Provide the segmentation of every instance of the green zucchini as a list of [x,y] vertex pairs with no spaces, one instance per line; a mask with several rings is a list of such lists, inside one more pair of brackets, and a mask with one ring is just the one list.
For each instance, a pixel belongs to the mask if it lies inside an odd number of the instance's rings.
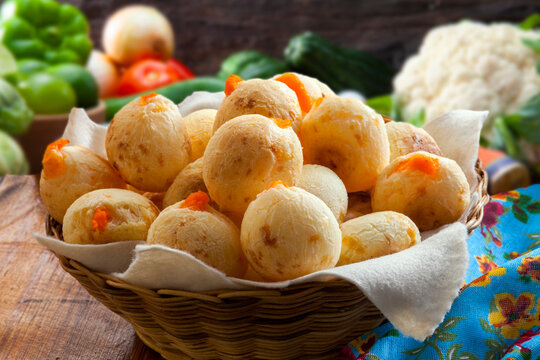
[[221,69],[217,75],[220,79],[225,79],[232,74],[235,74],[244,79],[258,78],[267,79],[277,74],[288,72],[289,69],[284,62],[268,55],[252,50],[245,50],[232,54],[222,62]]
[[156,93],[166,97],[177,104],[181,102],[195,91],[201,91],[218,92],[224,90],[224,80],[213,77],[198,77],[192,79],[181,81],[156,89],[125,97],[111,98],[105,100],[106,106],[106,118],[109,122],[121,108],[134,99],[140,96],[151,93]]
[[342,48],[311,32],[295,35],[290,41],[284,52],[284,56],[288,65],[298,72],[315,77],[329,86],[336,92],[350,89],[358,91],[367,98],[392,92],[392,81],[395,71],[389,64],[365,52],[359,50]]

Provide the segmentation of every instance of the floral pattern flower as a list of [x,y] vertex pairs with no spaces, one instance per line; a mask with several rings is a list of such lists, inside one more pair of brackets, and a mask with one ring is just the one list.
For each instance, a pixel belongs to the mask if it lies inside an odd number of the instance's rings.
[[484,210],[484,215],[481,224],[481,234],[485,237],[487,242],[490,238],[498,247],[502,246],[502,237],[496,226],[499,222],[499,218],[505,211],[504,206],[500,203],[496,201],[492,201],[485,205]]
[[524,276],[529,276],[531,280],[536,282],[540,282],[540,255],[535,257],[525,257],[522,261],[522,265],[518,266],[517,270],[520,275],[526,277]]
[[496,294],[493,300],[496,308],[494,311],[490,311],[488,318],[489,323],[495,327],[502,328],[502,336],[508,339],[514,339],[520,336],[520,330],[527,330],[531,328],[535,325],[535,321],[534,316],[530,314],[535,304],[535,295],[531,293],[526,292],[519,295],[516,299],[512,294],[506,293],[502,293]]
[[480,286],[484,287],[488,285],[491,281],[491,276],[504,276],[506,273],[506,268],[501,267],[497,267],[489,272],[489,273],[483,275],[469,283],[468,286],[474,287],[476,286]]
[[479,270],[482,274],[486,274],[492,270],[498,267],[498,265],[494,262],[492,260],[489,256],[483,255],[479,256],[475,256],[477,262],[478,262],[479,266]]
[[366,339],[359,338],[350,343],[352,344],[359,353],[359,357],[356,358],[358,359],[367,359],[366,355],[369,354],[369,351],[373,345],[374,345],[377,340],[377,336],[376,334],[372,334],[365,338]]

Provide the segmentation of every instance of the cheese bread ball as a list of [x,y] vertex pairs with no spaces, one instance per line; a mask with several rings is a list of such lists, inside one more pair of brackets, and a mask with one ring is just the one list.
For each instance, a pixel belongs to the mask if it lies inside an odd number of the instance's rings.
[[346,215],[344,221],[347,221],[358,217],[372,213],[371,204],[371,198],[369,192],[357,192],[348,194],[348,207]]
[[203,178],[211,198],[218,204],[223,212],[241,217],[248,205],[259,193],[268,188],[274,180],[281,180],[291,185],[296,185],[300,177],[303,163],[301,143],[288,122],[269,119],[261,115],[252,114],[240,116],[225,123],[213,136],[209,142],[203,158]]
[[340,257],[337,265],[339,266],[358,262],[398,252],[417,244],[421,241],[419,230],[412,220],[402,214],[391,211],[383,211],[362,216],[342,223],[340,227],[342,232],[342,244]]
[[389,161],[389,145],[383,118],[370,108],[363,104],[360,100],[335,96],[327,96],[317,101],[311,110],[304,118],[299,136],[304,150],[304,162],[310,164],[319,164],[327,167],[334,171],[342,180],[348,192],[364,191],[372,188],[378,176],[387,165]]
[[161,212],[150,228],[147,241],[150,244],[159,244],[187,252],[207,264],[223,272],[227,275],[241,278],[247,270],[247,261],[244,256],[241,248],[238,228],[224,215],[209,206],[209,199],[206,193],[198,192],[189,196],[184,200],[168,207]]
[[318,99],[325,96],[334,95],[336,94],[326,85],[314,78],[296,73],[289,72],[274,76],[272,79],[284,83],[296,93],[303,115],[309,112],[314,102]]
[[103,244],[113,242],[134,240],[139,241],[145,241],[150,226],[159,213],[158,209],[149,199],[132,191],[121,189],[101,189],[87,193],[76,200],[67,210],[64,220],[63,229],[64,241],[73,244]]
[[305,90],[313,101],[321,97],[330,96],[335,94],[328,86],[319,80],[315,78],[305,75],[293,72],[288,72],[290,73],[285,73],[276,75],[271,78],[275,80],[284,76],[285,75],[295,75],[304,86]]
[[125,188],[126,185],[117,172],[108,162],[92,150],[81,146],[65,146],[69,141],[65,139],[61,139],[49,145],[45,151],[42,163],[43,167],[40,179],[40,194],[47,211],[55,220],[61,223],[68,208],[77,198],[93,190],[104,188]]
[[412,152],[421,151],[425,151],[436,155],[443,156],[438,146],[435,141],[426,131],[421,128],[416,127],[408,123],[391,121],[385,124],[389,141],[390,149],[390,161],[392,161],[398,157]]
[[296,133],[299,131],[302,120],[302,113],[296,93],[286,85],[280,82],[272,80],[250,79],[252,80],[241,81],[230,95],[227,96],[223,101],[217,112],[213,128],[214,133],[226,122],[241,115],[250,114],[256,114],[263,115],[267,117],[280,119],[292,122],[292,127]]
[[203,159],[201,157],[184,168],[177,176],[174,181],[165,194],[163,201],[163,206],[167,207],[177,202],[184,200],[191,194],[198,191],[208,192],[202,176],[203,166]]
[[320,270],[331,268],[338,262],[341,246],[341,234],[337,220],[326,204],[314,195],[297,187],[288,187],[278,184],[258,195],[256,199],[250,204],[243,218],[241,229],[241,241],[244,252],[253,270],[266,280],[279,281],[293,279]]
[[217,110],[213,109],[203,109],[191,113],[183,118],[184,120],[190,140],[192,151],[192,159],[195,160],[202,157],[207,144],[213,132],[213,125]]
[[470,200],[469,186],[462,170],[457,163],[453,160],[424,152],[415,152],[397,158],[385,169],[378,179],[372,193],[372,207],[374,212],[390,210],[404,214],[411,218],[421,231],[431,230],[446,224],[457,221],[467,208]]
[[151,192],[165,192],[176,176],[191,161],[191,148],[188,134],[185,125],[177,107],[173,102],[162,96],[153,93],[136,98],[126,105],[115,115],[108,128],[106,136],[106,147],[108,158],[124,180],[138,189]]
[[340,178],[331,170],[323,166],[317,165],[304,165],[301,174],[300,180],[297,186],[311,193],[321,199],[330,209],[338,221],[338,222],[342,222],[347,212],[347,205],[348,199],[346,190],[344,185]]

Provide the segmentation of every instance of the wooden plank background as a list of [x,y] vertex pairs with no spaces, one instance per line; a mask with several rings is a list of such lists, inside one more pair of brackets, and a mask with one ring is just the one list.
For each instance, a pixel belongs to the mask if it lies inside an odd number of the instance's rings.
[[[226,56],[236,51],[249,48],[259,50],[280,57],[291,36],[307,30],[316,32],[341,45],[370,51],[399,66],[407,55],[416,51],[423,36],[428,29],[437,25],[467,19],[474,19],[488,22],[497,21],[519,22],[532,12],[540,12],[540,0],[341,0],[337,1],[321,0],[188,0],[176,1],[158,0],[148,2],[167,15],[174,27],[176,39],[176,57],[184,62],[198,74],[213,74],[219,69],[219,65]],[[134,1],[127,0],[68,0],[84,11],[90,20],[92,37],[97,48],[101,48],[101,34],[105,19],[117,9]]]

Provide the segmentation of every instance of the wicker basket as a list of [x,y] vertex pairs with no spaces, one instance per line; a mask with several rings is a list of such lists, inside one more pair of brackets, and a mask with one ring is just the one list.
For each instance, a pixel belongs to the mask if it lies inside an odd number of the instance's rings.
[[[198,293],[163,289],[155,291],[131,285],[111,276],[94,272],[77,262],[57,254],[62,267],[80,282],[87,291],[111,310],[130,322],[143,342],[167,359],[285,359],[335,359],[340,348],[359,335],[377,327],[385,318],[357,287],[343,280],[320,281],[307,283],[276,290],[217,290]],[[471,211],[466,223],[469,233],[480,225],[484,206],[489,200],[487,193],[487,176],[477,162],[478,187],[479,201]],[[49,217],[47,224],[47,233],[62,239],[61,226]]]

